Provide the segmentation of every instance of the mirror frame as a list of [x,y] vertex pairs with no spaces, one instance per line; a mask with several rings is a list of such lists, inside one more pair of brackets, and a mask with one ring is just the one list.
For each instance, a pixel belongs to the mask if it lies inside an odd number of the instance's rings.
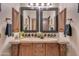
[[[40,11],[40,31],[43,32],[49,33],[50,32],[58,32],[58,8],[41,8]],[[44,31],[43,28],[43,22],[42,24],[43,20],[43,11],[56,11],[56,30],[50,31]]]
[[38,23],[39,19],[39,12],[38,8],[25,7],[20,7],[20,13],[21,11],[20,18],[20,31],[23,31],[23,11],[26,10],[35,10],[36,12],[36,30],[28,30],[25,32],[38,32],[39,30],[39,21]]

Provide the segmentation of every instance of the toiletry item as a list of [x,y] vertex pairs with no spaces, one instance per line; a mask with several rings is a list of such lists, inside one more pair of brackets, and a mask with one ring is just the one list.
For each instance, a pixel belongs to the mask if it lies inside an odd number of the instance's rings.
[[20,32],[19,35],[19,36],[22,40],[24,37],[24,32]]
[[50,34],[48,34],[48,37],[50,37]]
[[56,34],[52,35],[55,37],[56,37]]
[[40,38],[40,36],[41,32],[38,32],[37,35],[38,38]]
[[28,37],[30,37],[30,33],[29,32]]
[[44,37],[46,37],[46,34],[44,34]]
[[39,38],[43,38],[43,33],[39,32],[37,34],[38,39]]
[[13,38],[17,40],[19,40],[19,32],[15,33],[17,32],[13,32],[12,35]]
[[35,32],[35,37],[37,37],[37,34]]

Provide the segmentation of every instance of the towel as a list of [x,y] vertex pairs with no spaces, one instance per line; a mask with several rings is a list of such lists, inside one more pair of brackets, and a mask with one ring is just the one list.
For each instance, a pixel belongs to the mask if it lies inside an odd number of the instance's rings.
[[64,34],[66,38],[66,35],[71,36],[72,36],[72,28],[70,24],[66,24],[65,27]]
[[12,32],[12,24],[7,24],[6,28],[5,35],[11,36]]

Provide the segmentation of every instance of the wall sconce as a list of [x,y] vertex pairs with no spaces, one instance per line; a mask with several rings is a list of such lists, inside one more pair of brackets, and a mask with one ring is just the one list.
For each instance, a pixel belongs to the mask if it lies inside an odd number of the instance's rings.
[[54,4],[50,3],[27,3],[27,6],[30,7],[50,7]]

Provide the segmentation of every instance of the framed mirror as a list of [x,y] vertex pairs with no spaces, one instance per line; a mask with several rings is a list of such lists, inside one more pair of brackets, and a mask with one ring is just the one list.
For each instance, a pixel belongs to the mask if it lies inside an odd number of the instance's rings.
[[20,24],[21,22],[21,28],[20,26],[21,31],[28,32],[37,32],[39,27],[38,28],[38,24],[39,16],[38,18],[39,13],[38,15],[38,9],[37,8],[25,7],[21,7],[20,12],[21,10],[21,16],[20,20],[21,18]]
[[41,26],[40,31],[43,32],[58,32],[58,8],[41,8],[40,15],[41,16],[40,19],[40,28]]

